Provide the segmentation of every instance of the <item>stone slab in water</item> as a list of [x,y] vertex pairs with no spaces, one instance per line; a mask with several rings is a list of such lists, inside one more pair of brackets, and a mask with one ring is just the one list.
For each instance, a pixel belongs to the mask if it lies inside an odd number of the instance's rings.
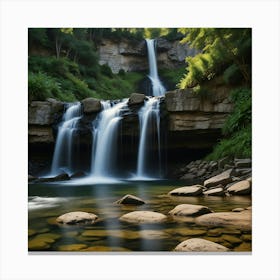
[[169,192],[170,195],[185,196],[197,196],[201,194],[203,190],[201,185],[194,185],[192,186],[187,186],[179,188],[177,188]]
[[100,100],[93,98],[87,98],[81,101],[81,102],[83,106],[84,112],[85,114],[89,114],[94,113],[101,111],[102,108]]
[[167,217],[163,214],[157,212],[149,211],[134,211],[124,215],[119,218],[122,221],[130,223],[161,223],[166,221]]
[[224,252],[229,251],[229,249],[219,244],[208,240],[197,238],[192,238],[182,242],[178,245],[176,247],[174,250],[174,251],[189,252]]
[[170,215],[183,216],[192,216],[192,217],[201,215],[213,212],[207,207],[202,205],[185,204],[181,204],[179,205],[178,205],[173,209],[170,211],[169,212]]
[[247,195],[251,194],[251,185],[250,181],[246,180],[244,180],[230,186],[227,190],[230,194],[243,195]]
[[132,105],[143,104],[146,97],[144,94],[136,93],[132,93],[130,96],[128,103],[128,105]]
[[205,195],[212,196],[224,196],[224,189],[220,187],[219,188],[215,188],[208,190],[202,193]]
[[237,229],[246,230],[251,230],[252,228],[252,211],[250,210],[244,210],[246,211],[238,212],[223,212],[206,214],[199,217],[195,219],[196,223],[200,225],[212,227],[225,227],[229,226]]
[[67,224],[71,225],[76,224],[94,224],[98,218],[98,216],[92,213],[83,212],[79,211],[75,211],[77,212],[71,212],[64,214],[60,216],[56,219],[56,222],[63,224]]
[[146,203],[140,198],[129,194],[126,195],[119,200],[115,202],[118,204],[122,204],[135,205],[141,205]]

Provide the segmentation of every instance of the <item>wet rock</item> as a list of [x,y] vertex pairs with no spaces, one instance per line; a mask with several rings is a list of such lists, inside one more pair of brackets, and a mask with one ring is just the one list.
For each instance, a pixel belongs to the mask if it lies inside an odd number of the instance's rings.
[[39,179],[35,181],[37,182],[52,182],[61,181],[70,180],[70,178],[68,174],[64,173],[59,175],[58,175],[54,177],[39,178]]
[[188,174],[186,174],[181,177],[180,178],[180,179],[185,180],[192,180],[196,178],[196,176],[192,174],[186,173]]
[[238,168],[237,170],[237,167],[234,171],[234,174],[237,176],[250,176],[251,173],[252,175],[252,169],[250,168]]
[[36,231],[32,229],[28,229],[28,237],[30,237],[36,234]]
[[241,195],[247,195],[251,194],[251,184],[248,180],[244,180],[230,186],[227,190],[230,194]]
[[232,169],[230,169],[223,172],[222,173],[210,178],[205,181],[204,182],[204,186],[208,188],[211,187],[219,185],[219,184],[224,185],[225,185],[231,182],[232,180],[231,176],[232,174]]
[[245,210],[247,211],[237,212],[239,213],[233,212],[223,212],[206,214],[199,217],[195,219],[196,223],[200,225],[214,227],[225,227],[229,226],[233,227],[237,229],[246,230],[251,230],[252,228],[252,214],[250,210]]
[[132,251],[128,249],[123,247],[114,247],[98,246],[92,246],[82,250],[83,251],[100,252],[127,252]]
[[232,244],[232,245],[236,245],[242,243],[242,240],[239,238],[233,235],[227,235],[225,234],[221,236],[222,239]]
[[143,239],[157,239],[155,240],[161,239],[165,239],[170,238],[169,234],[168,234],[165,232],[158,230],[140,230],[139,233],[139,237]]
[[146,97],[144,94],[136,93],[132,93],[130,96],[128,103],[128,105],[134,105],[143,104]]
[[84,113],[87,114],[97,113],[97,112],[101,111],[102,107],[100,100],[93,98],[89,97],[91,98],[87,98],[81,101],[82,105],[83,105]]
[[37,178],[31,175],[28,175],[28,182],[31,182],[36,180]]
[[57,222],[61,224],[66,224],[70,225],[79,224],[94,224],[98,218],[95,214],[86,212],[77,211],[75,212],[70,212],[62,215],[57,218],[56,221]]
[[202,229],[196,229],[184,227],[185,228],[180,228],[168,229],[165,231],[173,236],[175,235],[188,236],[200,236],[206,234],[207,231]]
[[188,239],[182,242],[178,245],[176,247],[174,250],[174,251],[189,252],[224,252],[229,251],[229,249],[219,244],[212,242],[208,240],[197,238],[191,238],[193,239]]
[[169,192],[169,195],[180,196],[197,196],[201,194],[203,190],[201,185],[195,185],[191,186],[188,186],[177,188]]
[[119,218],[122,221],[130,223],[161,223],[166,221],[167,217],[164,215],[160,213],[151,211],[135,211],[125,214]]
[[213,212],[207,207],[202,205],[185,204],[181,204],[179,205],[178,205],[173,209],[170,211],[169,212],[170,215],[181,216],[192,216],[192,217],[201,215]]
[[236,208],[232,209],[232,212],[240,212],[246,210],[243,208]]
[[238,246],[234,248],[234,251],[247,252],[251,252],[252,250],[252,244],[248,242],[244,242],[242,243]]
[[141,205],[146,203],[140,198],[129,194],[126,195],[119,200],[115,202],[118,204],[122,204],[135,205]]
[[203,192],[204,195],[209,196],[224,196],[224,189],[221,187],[217,188],[214,188]]
[[49,243],[48,243],[43,240],[38,239],[34,238],[34,239],[28,242],[28,249],[32,251],[36,251],[45,250],[49,248],[50,248],[50,247]]
[[81,251],[83,249],[87,248],[88,246],[84,244],[69,244],[67,245],[62,245],[58,247],[58,251]]

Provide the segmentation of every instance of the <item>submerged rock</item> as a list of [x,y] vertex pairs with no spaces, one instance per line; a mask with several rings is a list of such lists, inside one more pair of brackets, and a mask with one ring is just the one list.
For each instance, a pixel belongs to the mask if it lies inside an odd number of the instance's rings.
[[140,198],[129,194],[126,195],[119,200],[115,202],[118,204],[122,204],[137,205],[141,205],[146,203]]
[[174,251],[189,252],[224,252],[229,251],[229,249],[221,245],[208,240],[197,238],[192,238],[184,241],[177,245]]
[[58,251],[79,251],[88,247],[87,245],[83,244],[69,244],[65,245],[62,245],[58,247]]
[[157,212],[149,211],[134,211],[124,215],[119,218],[122,221],[130,223],[161,223],[165,221],[166,221],[167,218],[168,217],[163,214]]
[[54,177],[39,178],[39,179],[35,181],[37,182],[50,182],[63,181],[70,180],[70,178],[68,174],[64,173],[59,175],[58,175]]
[[60,216],[56,219],[56,222],[63,224],[73,225],[76,224],[94,224],[98,218],[98,216],[92,213],[83,212],[79,211],[75,211],[77,212],[71,212],[64,214]]
[[28,175],[28,182],[31,182],[36,180],[37,178],[31,175]]
[[224,189],[221,187],[217,188],[215,188],[208,190],[202,193],[205,195],[212,196],[224,196]]
[[201,215],[213,212],[208,208],[208,207],[200,205],[186,204],[182,204],[178,205],[168,213],[171,215],[182,216],[192,216],[192,217]]
[[252,213],[249,209],[241,212],[223,212],[206,214],[199,217],[195,220],[197,224],[205,226],[216,227],[225,227],[229,226],[237,229],[246,230],[251,230],[252,228]]
[[201,194],[202,194],[203,189],[201,185],[195,185],[191,186],[187,186],[178,188],[173,190],[169,192],[169,195],[184,196],[197,196]]

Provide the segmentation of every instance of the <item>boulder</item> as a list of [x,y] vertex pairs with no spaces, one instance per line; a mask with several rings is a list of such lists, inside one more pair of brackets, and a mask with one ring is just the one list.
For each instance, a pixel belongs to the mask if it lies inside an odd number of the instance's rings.
[[115,202],[118,204],[122,204],[137,205],[141,205],[146,203],[141,199],[135,196],[128,194],[126,195],[119,200]]
[[224,194],[224,189],[221,187],[217,188],[215,188],[208,190],[202,193],[205,195],[210,196],[223,196]]
[[90,114],[100,112],[102,108],[100,100],[93,98],[90,97],[90,98],[83,99],[81,102],[83,106],[84,112],[86,114]]
[[251,230],[252,228],[252,213],[249,209],[241,212],[223,212],[206,214],[199,217],[195,219],[195,222],[200,225],[214,227],[227,227],[229,226],[237,229],[246,230]]
[[37,179],[37,178],[31,175],[28,175],[28,182],[31,182]]
[[189,252],[224,252],[229,251],[229,249],[219,244],[208,240],[197,238],[192,238],[184,241],[177,245],[174,251]]
[[119,218],[121,222],[122,221],[130,223],[161,223],[166,221],[167,217],[164,215],[160,213],[151,211],[135,211],[125,214]]
[[220,184],[224,186],[232,181],[231,175],[232,173],[232,169],[230,169],[223,172],[222,173],[210,178],[205,181],[204,182],[204,186],[207,188],[219,185]]
[[64,108],[64,103],[53,98],[49,98],[45,100],[48,101],[51,105],[53,114],[54,113],[63,112]]
[[143,104],[146,97],[144,94],[136,93],[132,93],[130,96],[128,103],[128,105],[134,105]]
[[197,196],[201,194],[203,190],[201,185],[194,185],[192,186],[188,186],[177,188],[173,190],[168,193],[169,195],[182,196]]
[[56,220],[57,223],[64,224],[72,225],[79,224],[94,224],[98,218],[98,216],[92,213],[85,212],[79,211],[75,211],[77,212],[72,212],[66,213],[58,217]]
[[170,215],[181,216],[192,216],[192,217],[201,215],[213,212],[207,207],[202,205],[185,204],[181,204],[179,205],[178,205],[173,209],[170,211],[169,212]]
[[53,122],[52,106],[50,102],[44,101],[34,101],[30,103],[28,109],[28,124],[31,125],[51,125]]
[[248,180],[245,180],[238,182],[230,186],[227,190],[230,194],[241,195],[247,195],[251,194],[251,184]]

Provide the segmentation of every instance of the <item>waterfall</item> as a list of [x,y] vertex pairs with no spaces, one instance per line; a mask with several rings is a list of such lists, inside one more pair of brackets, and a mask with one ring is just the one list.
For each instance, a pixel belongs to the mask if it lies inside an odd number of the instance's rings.
[[56,176],[62,172],[73,173],[73,158],[72,160],[73,152],[73,141],[74,133],[77,128],[77,124],[81,117],[81,103],[71,103],[73,104],[68,104],[61,123],[58,128],[57,140],[56,141],[54,153],[52,162],[51,171],[51,176]]
[[[136,177],[139,178],[147,178],[153,173],[153,175],[160,176],[161,174],[161,166],[160,143],[160,102],[159,98],[152,97],[147,100],[144,105],[138,113],[140,126],[140,136],[138,152],[137,168]],[[153,161],[153,165],[157,170],[158,172],[151,172],[147,164],[149,155],[151,156],[150,148],[155,148],[156,154],[157,154]]]
[[115,169],[115,164],[117,149],[118,126],[122,118],[121,115],[122,110],[127,107],[127,99],[119,103],[113,104],[109,101],[102,101],[103,111],[99,115],[97,119],[93,123],[93,141],[92,152],[91,173],[90,177],[113,177]]
[[146,39],[148,53],[149,67],[150,71],[149,76],[148,76],[151,81],[152,87],[152,95],[155,96],[163,96],[166,90],[162,84],[160,80],[158,75],[157,64],[155,46],[155,40],[153,39]]

